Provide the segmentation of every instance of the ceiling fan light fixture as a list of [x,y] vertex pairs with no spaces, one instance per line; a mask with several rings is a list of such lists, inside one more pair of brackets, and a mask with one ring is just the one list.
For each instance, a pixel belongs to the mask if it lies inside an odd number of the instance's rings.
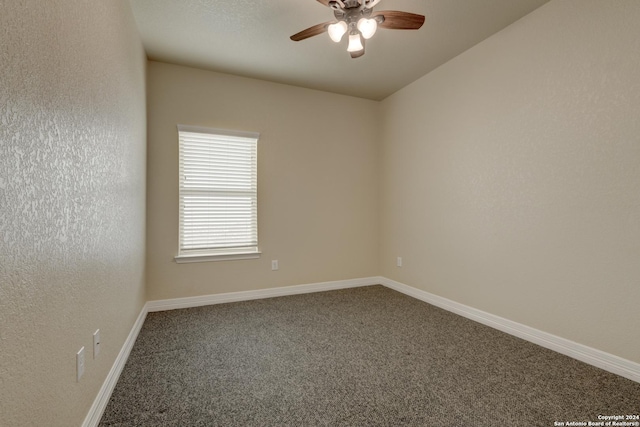
[[364,49],[364,47],[361,40],[360,34],[356,32],[357,33],[351,33],[349,36],[349,42],[347,50],[349,52],[358,52]]
[[327,29],[329,35],[332,41],[336,42],[340,42],[343,36],[347,31],[348,28],[346,22],[340,21],[335,23],[328,26]]
[[344,35],[348,34],[349,38],[347,50],[353,59],[363,56],[365,52],[364,42],[374,36],[378,27],[393,30],[416,30],[422,27],[426,16],[413,13],[393,10],[378,11],[374,12],[372,8],[382,0],[316,0],[320,3],[333,9],[334,20],[314,25],[291,36],[290,39],[297,42],[327,32],[332,40],[337,43],[341,41]]
[[374,19],[361,18],[357,23],[357,27],[360,32],[365,39],[370,39],[375,33],[377,29],[377,21]]

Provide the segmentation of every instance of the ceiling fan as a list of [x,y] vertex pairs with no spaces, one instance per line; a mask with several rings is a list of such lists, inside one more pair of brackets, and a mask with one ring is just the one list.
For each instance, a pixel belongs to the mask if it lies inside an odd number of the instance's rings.
[[332,9],[336,20],[315,25],[291,36],[291,40],[299,41],[327,32],[334,42],[340,42],[345,33],[348,33],[349,40],[347,50],[353,58],[361,57],[364,53],[364,41],[372,37],[378,27],[386,29],[419,29],[423,24],[426,17],[422,15],[399,11],[382,11],[374,12],[373,7],[378,4],[381,0],[316,0],[324,5]]

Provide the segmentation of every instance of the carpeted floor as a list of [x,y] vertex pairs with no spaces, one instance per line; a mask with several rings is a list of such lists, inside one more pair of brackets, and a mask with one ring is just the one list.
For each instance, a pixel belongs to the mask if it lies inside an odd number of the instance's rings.
[[149,314],[103,416],[100,426],[465,426],[554,426],[554,422],[598,421],[598,415],[640,414],[640,388],[639,384],[469,320],[381,286],[359,288],[218,305]]

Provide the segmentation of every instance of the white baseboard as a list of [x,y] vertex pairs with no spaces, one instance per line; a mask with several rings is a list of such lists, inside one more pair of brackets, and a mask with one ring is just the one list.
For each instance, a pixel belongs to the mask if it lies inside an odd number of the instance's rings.
[[126,363],[132,348],[135,342],[143,324],[147,314],[147,304],[142,309],[120,351],[88,413],[81,427],[94,427],[98,425],[121,373]]
[[195,307],[225,303],[292,295],[334,290],[366,286],[379,284],[380,277],[372,277],[368,278],[363,278],[299,285],[249,291],[245,291],[180,298],[149,301],[147,305],[149,312]]
[[378,277],[377,282],[385,286],[415,298],[478,322],[552,350],[636,382],[640,382],[640,364],[548,333],[530,327],[453,301],[384,277]]

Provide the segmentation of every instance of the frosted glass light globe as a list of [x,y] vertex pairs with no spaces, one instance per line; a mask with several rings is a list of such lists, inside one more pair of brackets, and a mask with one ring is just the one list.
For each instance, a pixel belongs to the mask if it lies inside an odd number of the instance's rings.
[[340,20],[339,22],[332,24],[327,27],[328,33],[331,39],[336,43],[341,41],[342,36],[346,33],[348,28],[346,22]]
[[349,42],[347,50],[349,52],[357,52],[363,50],[364,48],[361,41],[360,34],[356,33],[357,34],[350,34],[349,37]]
[[357,24],[358,31],[359,30],[364,38],[367,39],[371,38],[375,34],[377,27],[377,21],[374,19],[361,18]]

